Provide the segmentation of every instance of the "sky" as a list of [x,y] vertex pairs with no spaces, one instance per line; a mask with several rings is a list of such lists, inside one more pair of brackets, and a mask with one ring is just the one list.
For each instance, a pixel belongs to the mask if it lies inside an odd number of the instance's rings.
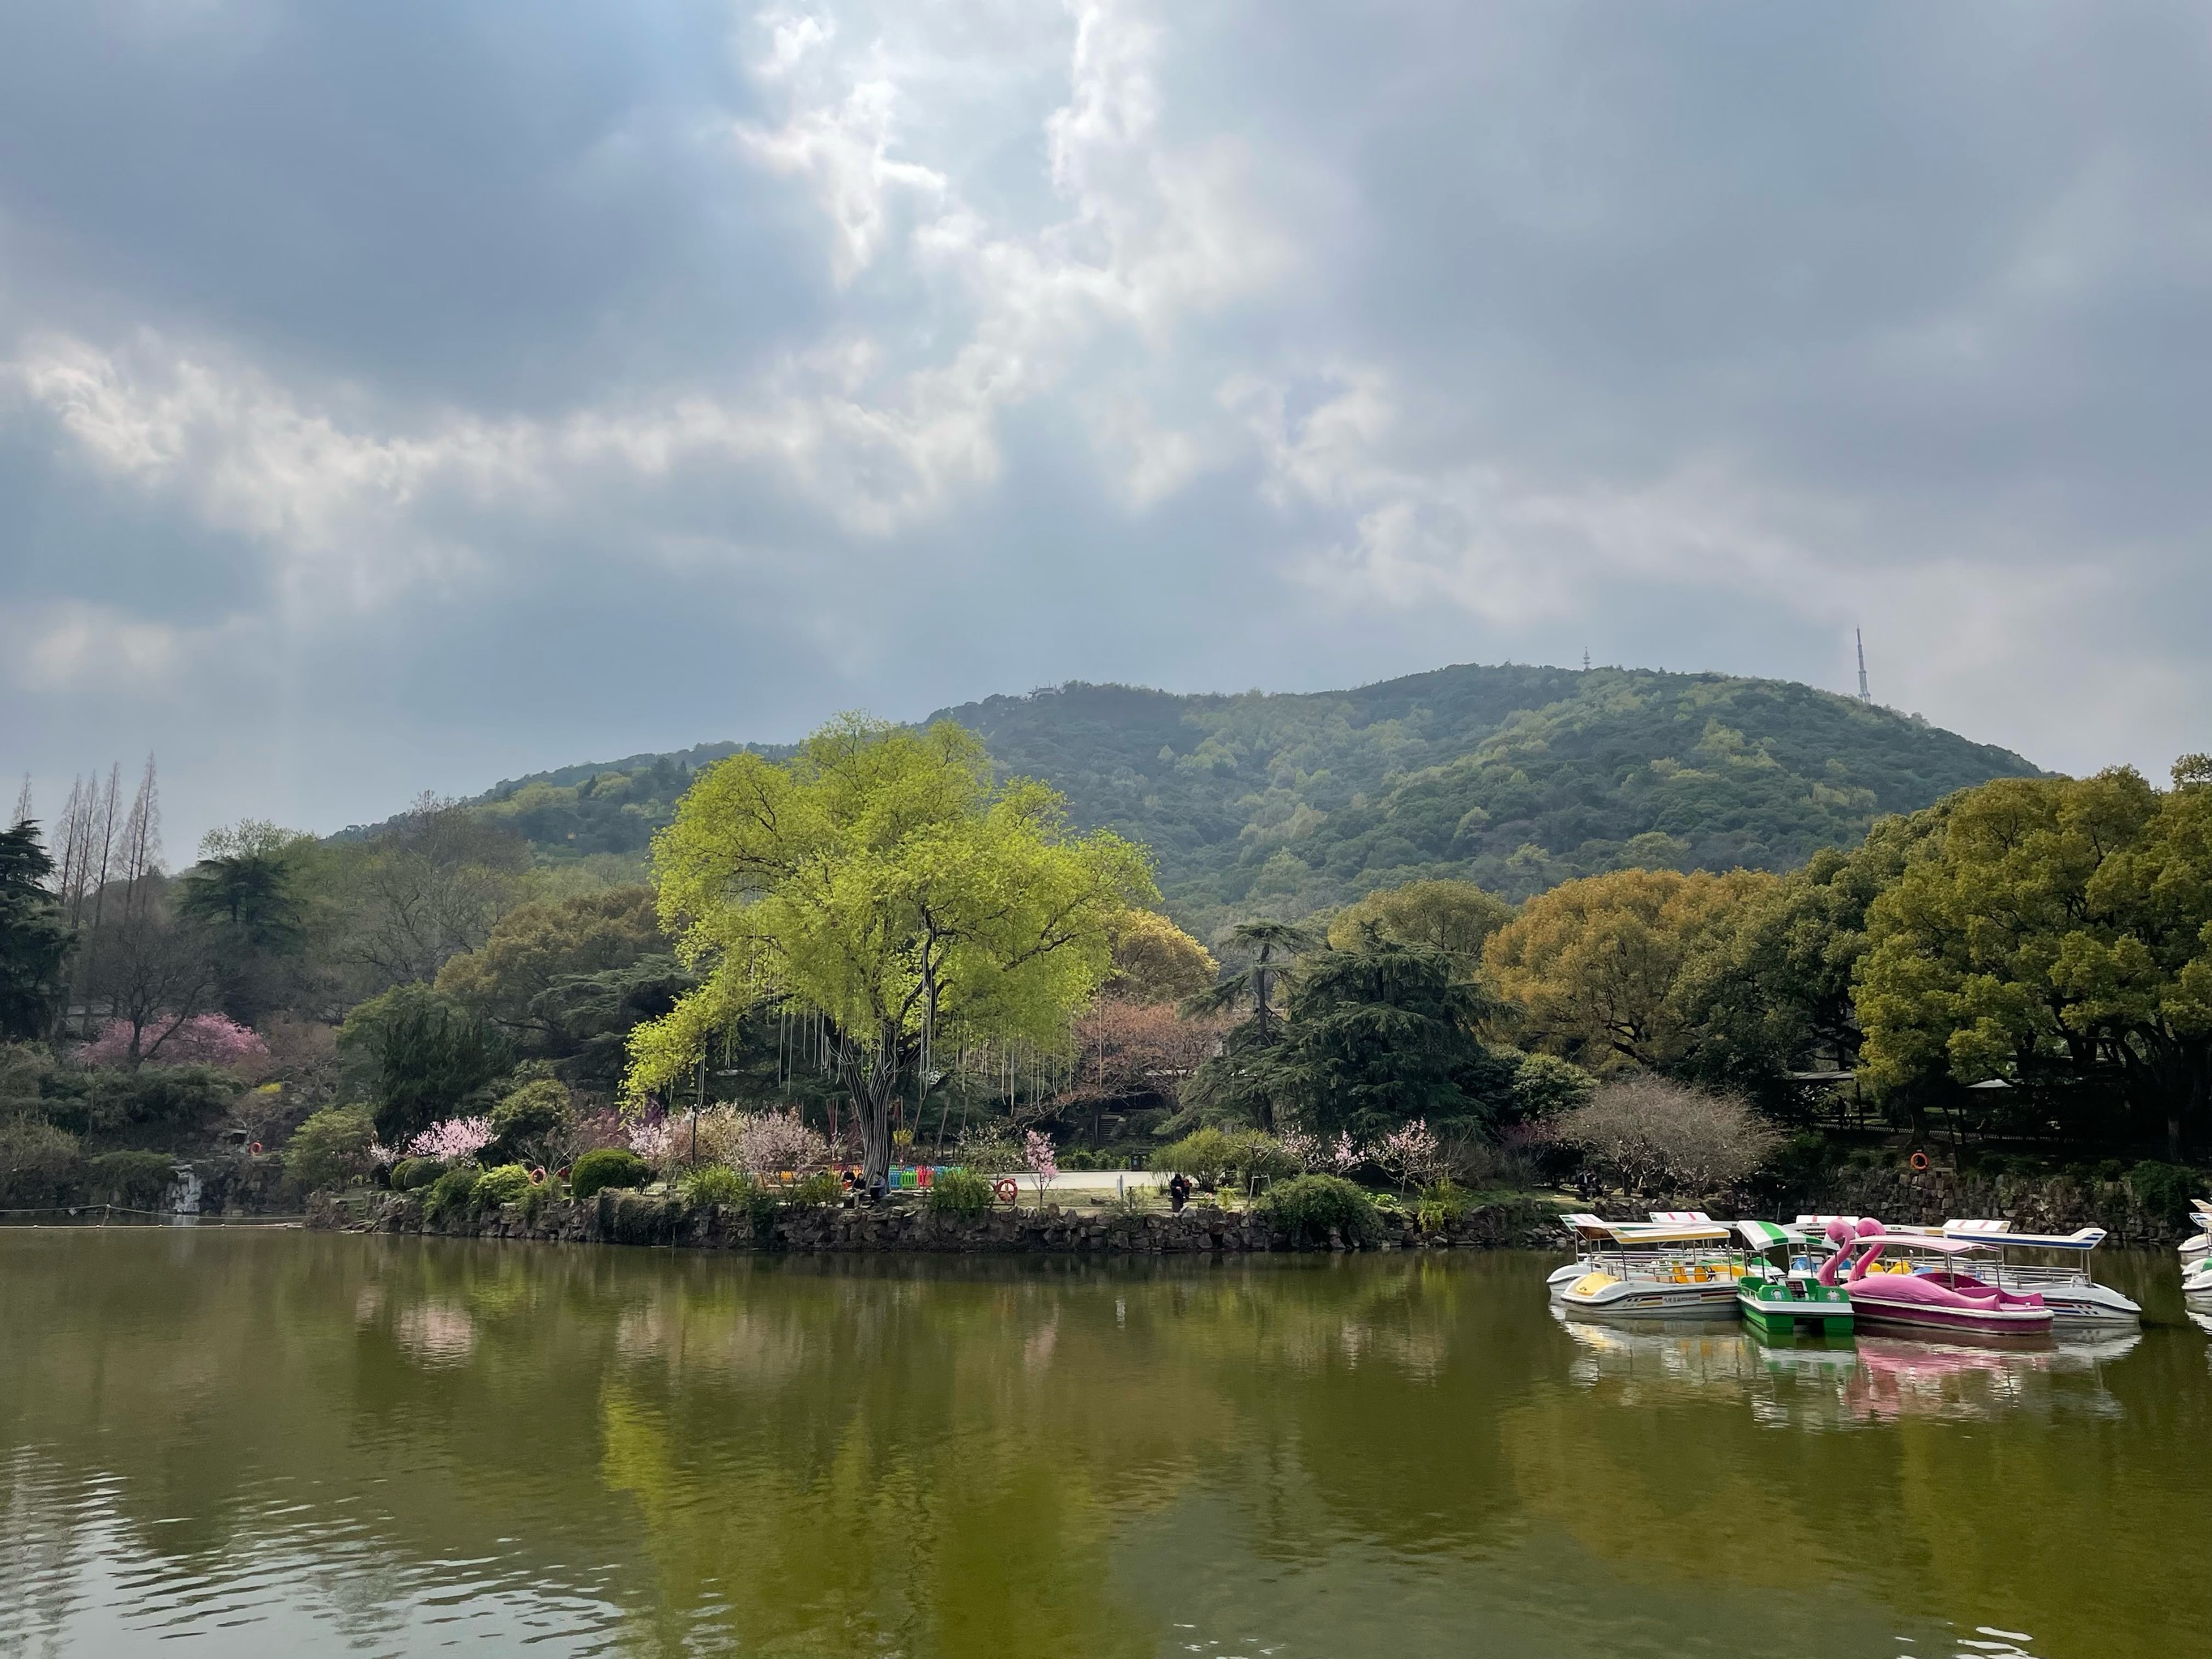
[[323,832],[538,769],[726,738],[787,740],[849,708],[907,720],[964,700],[1080,678],[1199,690],[1322,690],[1464,661],[1596,662],[1777,676],[1850,690],[1858,628],[1877,700],[2074,773],[2212,748],[2207,386],[2212,355],[2212,17],[2201,4],[1858,0],[1849,5],[1395,0],[682,5],[661,0],[15,0],[0,13],[0,762],[51,817],[75,774],[157,755],[173,863],[211,825],[250,816]]

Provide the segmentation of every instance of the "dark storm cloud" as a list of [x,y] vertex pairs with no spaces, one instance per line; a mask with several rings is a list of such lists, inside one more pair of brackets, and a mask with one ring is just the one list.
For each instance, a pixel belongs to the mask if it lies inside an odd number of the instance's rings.
[[1863,623],[1886,699],[2072,768],[2210,746],[2197,623],[2212,603],[2200,531],[2212,205],[2201,118],[2211,33],[2195,7],[1267,5],[289,6],[273,0],[40,0],[0,21],[0,718],[47,796],[73,769],[153,746],[168,768],[173,835],[246,811],[323,828],[544,764],[725,736],[789,737],[840,706],[896,714],[1078,675],[1198,687],[1322,686],[1475,658],[1629,660],[1847,682],[1850,628]]

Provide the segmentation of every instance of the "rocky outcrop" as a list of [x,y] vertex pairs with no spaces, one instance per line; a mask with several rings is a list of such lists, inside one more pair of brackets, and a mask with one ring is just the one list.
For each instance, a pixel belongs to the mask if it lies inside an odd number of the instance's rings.
[[[308,1225],[326,1230],[808,1254],[861,1253],[1171,1255],[1248,1253],[1346,1248],[1340,1238],[1301,1245],[1258,1216],[1207,1208],[1133,1216],[1102,1207],[1048,1206],[961,1218],[902,1205],[878,1209],[787,1208],[761,1214],[721,1206],[694,1208],[660,1195],[608,1190],[581,1202],[556,1200],[428,1218],[418,1194],[318,1194],[309,1201]],[[1548,1206],[1526,1201],[1473,1207],[1439,1231],[1386,1230],[1382,1248],[1428,1249],[1557,1246],[1559,1238],[1554,1212]]]

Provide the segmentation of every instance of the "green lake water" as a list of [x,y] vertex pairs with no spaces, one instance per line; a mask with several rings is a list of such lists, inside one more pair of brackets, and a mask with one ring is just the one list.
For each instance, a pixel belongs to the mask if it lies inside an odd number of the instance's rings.
[[2149,1310],[2141,1336],[2014,1352],[1863,1338],[1854,1346],[1769,1348],[1734,1326],[1666,1332],[1565,1325],[1546,1306],[1543,1255],[1503,1254],[1138,1264],[906,1260],[798,1261],[210,1229],[0,1231],[0,1656],[424,1654],[1203,1656],[1206,1659],[1729,1655],[1853,1659],[1930,1655],[2085,1659],[2201,1653],[2212,1629],[2212,1376],[2206,1334],[2185,1318],[2171,1257],[2118,1256],[2106,1271]]

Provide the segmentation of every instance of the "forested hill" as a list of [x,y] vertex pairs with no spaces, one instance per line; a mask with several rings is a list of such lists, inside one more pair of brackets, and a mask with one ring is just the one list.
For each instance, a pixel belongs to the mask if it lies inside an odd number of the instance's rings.
[[[2023,757],[1870,705],[1793,683],[1627,670],[1462,665],[1342,692],[1188,696],[1083,683],[939,711],[980,732],[1005,771],[1043,778],[1065,793],[1079,824],[1113,827],[1153,847],[1170,908],[1189,923],[1210,925],[1232,909],[1297,914],[1419,875],[1456,874],[1517,898],[1574,876],[1631,865],[1788,869],[1822,845],[1855,843],[1875,816],[1918,808],[1989,777],[2038,773]],[[502,783],[483,804],[552,857],[640,851],[693,768],[736,750],[732,743]]]

